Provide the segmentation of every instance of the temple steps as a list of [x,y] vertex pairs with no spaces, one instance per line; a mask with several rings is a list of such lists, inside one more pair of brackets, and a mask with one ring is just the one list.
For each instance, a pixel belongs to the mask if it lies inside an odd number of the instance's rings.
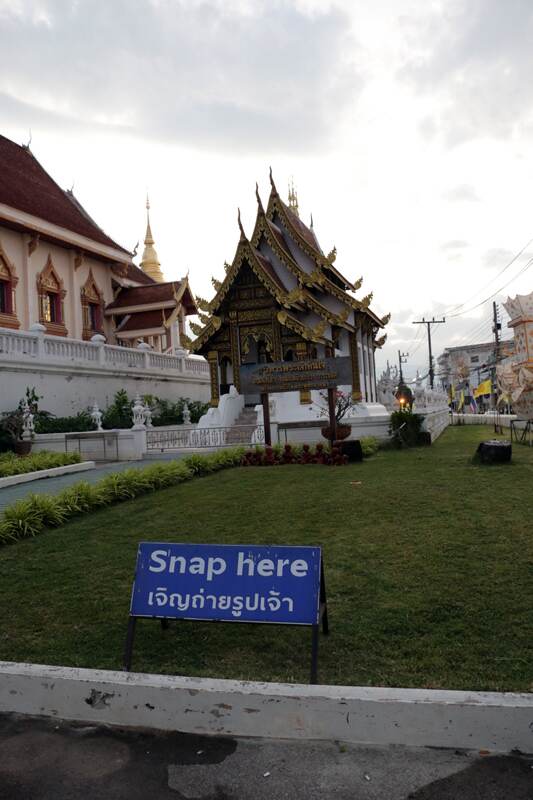
[[247,443],[251,441],[252,434],[257,426],[257,413],[253,408],[245,407],[240,413],[231,429],[227,432],[226,441],[227,444],[238,444]]

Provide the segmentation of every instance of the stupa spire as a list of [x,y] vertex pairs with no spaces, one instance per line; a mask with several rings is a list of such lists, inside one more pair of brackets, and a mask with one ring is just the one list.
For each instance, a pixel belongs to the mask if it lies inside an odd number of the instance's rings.
[[297,193],[295,189],[292,177],[288,189],[288,205],[291,210],[295,215],[299,217],[299,211]]
[[145,246],[140,267],[144,272],[157,282],[164,282],[164,277],[162,273],[157,253],[154,246],[154,241],[151,229],[149,213],[150,205],[148,194],[146,199],[147,219],[147,225],[145,238],[144,242]]

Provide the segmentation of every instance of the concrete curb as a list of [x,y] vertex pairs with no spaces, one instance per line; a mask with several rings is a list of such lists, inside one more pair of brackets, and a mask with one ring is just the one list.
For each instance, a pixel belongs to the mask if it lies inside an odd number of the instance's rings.
[[49,469],[41,470],[0,478],[0,489],[45,478],[61,476],[67,474],[86,471],[95,468],[95,461],[85,461],[80,463],[72,464]]
[[473,749],[506,752],[516,749],[526,753],[533,753],[533,694],[495,693],[364,687],[315,686],[192,678],[0,662],[0,712],[50,716],[64,719],[194,733],[282,739],[335,740],[363,744],[424,746]]

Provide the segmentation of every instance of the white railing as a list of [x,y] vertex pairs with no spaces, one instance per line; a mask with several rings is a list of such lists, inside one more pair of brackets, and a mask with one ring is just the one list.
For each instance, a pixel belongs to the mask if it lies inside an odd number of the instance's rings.
[[198,375],[209,374],[209,364],[205,361],[199,359],[185,358],[185,368],[187,372]]
[[43,337],[43,349],[47,358],[52,358],[56,360],[68,360],[98,362],[98,345],[88,342],[60,337]]
[[494,425],[506,427],[510,427],[512,421],[517,419],[516,415],[508,414],[464,414],[455,412],[450,415],[451,425]]
[[143,351],[134,350],[133,348],[122,347],[109,345],[102,345],[104,354],[105,363],[120,367],[135,368],[145,368],[146,362]]
[[19,362],[34,362],[36,367],[39,361],[47,363],[67,363],[82,366],[97,366],[123,370],[137,369],[167,372],[195,378],[207,383],[209,379],[209,364],[204,360],[164,354],[151,351],[106,344],[102,342],[83,341],[64,337],[51,336],[41,333],[15,331],[10,329],[0,328],[0,361]]
[[183,449],[212,448],[256,444],[264,442],[264,433],[263,426],[247,425],[237,426],[220,428],[179,428],[162,430],[150,429],[146,432],[147,447],[148,451],[159,451]]
[[6,329],[0,329],[0,356],[31,357],[35,356],[37,352],[38,337],[34,335],[30,334],[22,336],[16,332]]
[[176,356],[152,352],[148,352],[148,359],[150,366],[166,369],[171,368],[181,371],[183,370],[183,359]]

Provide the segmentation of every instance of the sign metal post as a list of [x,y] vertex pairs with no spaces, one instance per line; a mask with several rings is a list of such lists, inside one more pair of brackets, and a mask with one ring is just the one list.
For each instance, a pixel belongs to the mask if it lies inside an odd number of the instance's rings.
[[261,400],[263,408],[264,436],[266,446],[271,446],[272,442],[271,437],[270,412],[269,403],[269,397],[268,393],[261,393]]

